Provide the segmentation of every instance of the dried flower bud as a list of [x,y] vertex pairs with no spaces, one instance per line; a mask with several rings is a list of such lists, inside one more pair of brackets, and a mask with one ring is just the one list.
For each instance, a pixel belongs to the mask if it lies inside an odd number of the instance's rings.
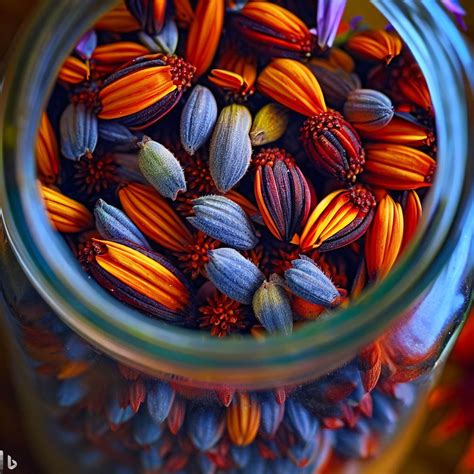
[[260,434],[266,438],[273,439],[283,419],[285,408],[285,404],[278,403],[273,395],[271,394],[260,403],[261,413]]
[[218,189],[225,193],[238,183],[247,171],[251,158],[251,145],[249,135],[252,119],[249,111],[245,106],[233,104],[223,108],[218,118],[211,140],[209,155],[209,164],[211,175]]
[[307,442],[316,437],[317,432],[319,431],[319,424],[316,417],[315,417],[300,403],[292,399],[286,400],[286,406],[284,418],[284,421],[297,436],[303,441]]
[[82,103],[70,103],[61,115],[60,124],[61,152],[66,158],[77,161],[82,157],[86,155],[90,155],[94,152],[98,138],[98,126],[97,119],[93,111],[87,107]]
[[207,88],[197,84],[193,89],[184,107],[181,115],[180,130],[180,136],[182,145],[187,152],[192,155],[207,142],[211,134],[217,119],[217,106],[216,101],[211,91]]
[[148,243],[143,235],[128,217],[120,210],[108,204],[100,198],[96,204],[94,210],[94,215],[97,229],[103,239],[114,240],[129,241],[148,249],[150,248]]
[[183,275],[158,253],[142,248],[131,242],[125,244],[106,240],[92,239],[81,246],[79,253],[81,262],[86,270],[102,287],[110,292],[118,300],[152,316],[179,323],[188,315],[190,306],[190,288]]
[[288,10],[278,5],[263,1],[251,1],[233,17],[234,26],[246,42],[250,45],[273,57],[304,57],[310,55],[312,47],[312,37],[307,27],[298,17]]
[[93,227],[93,219],[91,214],[85,206],[78,202],[53,189],[40,184],[40,190],[49,219],[54,227],[58,232],[69,233],[81,232],[89,229]]
[[224,19],[224,0],[199,0],[195,10],[194,18],[191,24],[187,39],[185,59],[196,67],[195,77],[198,78],[207,71],[213,60],[218,47],[222,31]]
[[288,286],[293,293],[298,296],[309,302],[329,308],[333,308],[339,304],[341,299],[341,295],[330,279],[324,273],[311,259],[303,255],[300,258],[292,261],[292,267],[285,271],[285,278]]
[[253,396],[246,393],[239,392],[234,398],[231,404],[228,408],[226,417],[227,425],[227,431],[231,441],[238,446],[248,446],[253,442],[257,434],[260,423],[260,405],[254,394]]
[[158,53],[160,52],[169,55],[175,54],[179,39],[179,35],[178,28],[175,21],[171,18],[168,18],[165,23],[162,29],[158,35],[149,35],[142,31],[138,33],[138,37],[140,40],[150,51]]
[[231,200],[223,196],[207,195],[194,200],[193,204],[194,217],[188,217],[187,219],[192,225],[206,234],[219,241],[238,249],[249,250],[255,247],[258,242],[253,226],[243,209],[237,204]]
[[180,218],[169,205],[153,188],[136,183],[130,183],[120,188],[118,193],[121,205],[128,216],[143,233],[149,238],[163,247],[176,252],[181,252],[186,251],[187,246],[192,244],[193,240],[192,235]]
[[311,202],[311,195],[309,186],[303,174],[294,161],[293,157],[283,149],[274,148],[261,150],[255,157],[254,162],[259,165],[256,170],[254,185],[254,191],[258,207],[266,226],[278,240],[290,241],[294,235],[305,223],[309,213]]
[[250,133],[251,142],[253,146],[261,146],[275,141],[281,138],[285,132],[288,124],[288,113],[286,109],[278,104],[270,103],[260,109],[257,113],[254,119]]
[[99,45],[95,50],[92,56],[93,62],[93,70],[96,75],[106,75],[110,74],[122,66],[140,56],[149,54],[148,48],[138,43],[130,41],[119,41],[117,42]]
[[274,274],[269,281],[264,281],[260,288],[254,293],[252,304],[254,313],[257,319],[269,333],[281,333],[288,335],[292,333],[293,325],[293,317],[290,302],[284,287],[284,282]]
[[55,183],[58,178],[59,172],[59,157],[57,140],[54,130],[45,111],[42,113],[36,145],[36,161],[39,175],[42,181],[48,184]]
[[152,35],[158,34],[161,30],[164,24],[166,11],[167,0],[125,0],[125,4],[133,16],[139,23],[141,27],[147,34]]
[[148,413],[153,421],[158,425],[165,421],[169,414],[175,398],[175,392],[171,386],[167,383],[162,381],[155,381],[150,384],[147,394],[147,398],[146,401]]
[[101,108],[98,117],[105,120],[116,120],[132,129],[143,129],[153,124],[173,109],[180,99],[185,88],[189,86],[195,70],[194,66],[175,56],[168,56],[160,54],[141,56],[127,64],[111,75],[105,80],[99,93]]
[[348,96],[347,100],[344,105],[344,115],[348,121],[352,123],[358,130],[378,130],[384,127],[392,120],[394,113],[394,109],[391,100],[384,94],[378,91],[370,89],[358,89],[351,92]]
[[412,239],[417,229],[422,217],[422,207],[419,196],[416,191],[406,191],[403,196],[402,202],[404,221],[404,229],[402,247],[402,251]]
[[347,49],[351,52],[356,54],[364,59],[378,61],[384,61],[387,65],[391,62],[393,58],[399,55],[402,49],[402,43],[400,39],[396,34],[380,29],[378,30],[369,30],[358,33],[351,37],[347,43]]
[[365,160],[365,153],[358,134],[346,120],[337,111],[328,111],[308,118],[304,123],[300,131],[303,144],[306,151],[312,162],[321,172],[344,181],[354,182],[358,174],[362,173]]
[[305,251],[316,248],[320,251],[333,250],[348,245],[358,239],[364,234],[373,218],[376,201],[372,193],[361,185],[357,185],[348,190],[338,190],[325,197],[316,207],[310,215],[300,237],[300,248]]
[[64,62],[59,72],[58,76],[58,80],[64,82],[68,84],[78,84],[88,79],[90,75],[90,71],[89,64],[73,56],[69,56]]
[[257,80],[257,86],[260,92],[283,105],[303,115],[312,116],[326,111],[326,106],[323,94],[320,85],[310,69],[299,61],[288,59],[275,59],[262,71]]
[[210,281],[223,293],[229,297],[243,304],[251,304],[254,293],[259,287],[265,279],[264,274],[251,262],[234,249],[226,248],[219,248],[208,252],[209,262],[206,266],[206,270]]
[[365,182],[369,184],[387,189],[400,190],[404,190],[417,189],[431,186],[433,177],[436,167],[436,162],[428,155],[419,150],[401,145],[386,143],[374,143],[365,145],[366,155],[365,171],[362,176]]
[[163,196],[170,199],[175,200],[178,193],[186,191],[186,182],[183,169],[180,163],[168,149],[161,144],[152,140],[145,136],[141,143],[139,143],[140,150],[138,156],[138,163],[142,173],[150,184]]
[[107,142],[115,148],[113,149],[119,149],[124,151],[128,151],[136,148],[138,139],[127,127],[118,123],[110,121],[99,121],[98,130],[99,139]]
[[369,279],[373,281],[384,278],[389,272],[393,266],[400,252],[403,239],[404,227],[404,223],[403,212],[400,204],[394,201],[388,193],[379,202],[374,218],[367,232],[365,243],[365,255],[368,274]]
[[222,436],[225,428],[225,419],[221,410],[214,406],[210,405],[208,406],[197,406],[189,413],[187,418],[188,424],[188,434],[195,447],[199,450],[203,452],[207,451],[217,444],[217,443]]

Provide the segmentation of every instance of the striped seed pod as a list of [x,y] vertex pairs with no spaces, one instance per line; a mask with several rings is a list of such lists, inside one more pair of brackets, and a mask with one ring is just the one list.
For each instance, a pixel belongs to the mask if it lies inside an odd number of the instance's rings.
[[175,436],[180,430],[184,422],[186,413],[186,408],[187,406],[185,400],[184,400],[178,396],[176,396],[172,405],[171,406],[168,416],[166,420],[169,431]]
[[251,220],[257,223],[261,224],[262,220],[257,207],[248,199],[243,195],[234,190],[231,190],[225,193],[225,197],[229,199],[240,206]]
[[73,56],[69,56],[64,62],[59,72],[58,76],[58,80],[68,84],[76,85],[89,79],[90,73],[90,69],[89,64]]
[[375,61],[382,61],[388,64],[397,56],[400,54],[403,45],[400,39],[396,34],[379,29],[380,30],[370,30],[357,33],[350,38],[347,43],[347,49],[351,52],[364,59]]
[[394,113],[394,109],[391,100],[384,94],[378,91],[370,89],[358,89],[353,91],[348,95],[347,100],[344,105],[344,115],[348,121],[352,123],[357,130],[378,130],[384,127],[392,120]]
[[285,404],[278,403],[273,395],[271,394],[260,403],[261,411],[260,433],[263,437],[271,439],[274,438],[283,419],[285,408]]
[[223,196],[209,195],[198,198],[193,201],[193,211],[195,216],[186,219],[195,227],[211,237],[219,241],[238,249],[245,250],[249,250],[255,247],[259,243],[253,226],[244,210],[238,204]]
[[172,18],[168,18],[165,23],[162,29],[158,35],[149,35],[143,31],[138,32],[138,38],[150,51],[158,53],[160,52],[169,55],[175,54],[178,45],[179,35],[177,24]]
[[253,121],[250,136],[251,142],[253,146],[262,146],[280,139],[284,134],[287,128],[288,122],[288,113],[286,109],[278,104],[270,103],[260,109],[257,113]]
[[365,347],[358,355],[357,359],[358,367],[364,388],[366,392],[371,392],[377,384],[381,373],[382,365],[382,350],[379,342],[375,341],[375,342]]
[[139,30],[140,29],[140,25],[130,12],[123,1],[122,1],[116,5],[116,6],[101,17],[94,25],[94,29],[101,31],[108,31],[116,33],[127,33]]
[[134,134],[125,126],[115,122],[99,121],[98,126],[98,132],[99,140],[105,141],[115,149],[125,151],[136,149],[138,140],[137,136]]
[[226,418],[227,431],[230,439],[234,445],[241,446],[248,446],[253,442],[257,434],[260,424],[261,411],[259,402],[255,396],[244,392],[238,392],[234,398],[231,404],[227,409]]
[[189,437],[194,445],[198,450],[203,452],[207,451],[217,444],[224,432],[225,426],[225,419],[221,409],[211,405],[209,406],[196,406],[187,416],[188,425],[187,425]]
[[141,29],[150,35],[155,35],[159,33],[164,25],[166,12],[167,0],[125,0],[125,4],[130,12],[137,21],[141,25]]
[[249,136],[252,120],[249,110],[243,105],[233,104],[223,108],[218,118],[211,140],[209,155],[209,161],[210,173],[218,189],[222,192],[226,192],[236,185],[245,174],[250,163],[252,150]]
[[310,158],[313,165],[320,171],[327,175],[349,182],[355,182],[357,175],[362,172],[365,161],[365,153],[358,135],[351,125],[337,111],[329,111],[312,116],[305,121],[300,131],[300,136],[307,154]]
[[[175,56],[169,56],[158,53],[137,58],[116,71],[105,80],[99,92],[99,98],[101,105],[98,117],[104,120],[115,120],[132,129],[143,129],[153,124],[169,112],[176,106],[184,91],[189,85],[196,69],[182,59]],[[136,100],[138,95],[141,100]]]
[[39,176],[44,183],[49,184],[55,183],[57,181],[59,174],[59,157],[57,139],[54,131],[46,112],[43,112],[40,123],[36,145],[36,162]]
[[233,17],[233,24],[244,40],[251,46],[272,57],[291,57],[298,58],[310,56],[312,48],[312,36],[307,27],[298,17],[288,10],[278,5],[263,1],[251,1]]
[[184,107],[181,115],[180,128],[180,136],[181,142],[186,152],[192,155],[208,141],[216,122],[218,109],[216,101],[211,91],[207,88],[200,85],[196,85],[189,96]]
[[150,384],[147,393],[147,397],[146,401],[148,414],[155,423],[159,425],[165,421],[170,413],[173,404],[175,399],[175,392],[171,386],[167,383],[162,381],[155,381]]
[[309,442],[312,439],[314,439],[319,430],[319,424],[316,418],[300,403],[290,398],[286,403],[284,419],[285,424],[303,441]]
[[402,246],[401,252],[412,239],[417,229],[422,217],[422,207],[420,199],[416,191],[406,191],[403,196],[402,203],[404,222],[404,228]]
[[66,108],[62,114],[60,120],[61,153],[68,159],[77,161],[84,156],[90,156],[94,151],[97,144],[98,136],[98,124],[95,112],[82,103],[71,103]]
[[110,74],[130,61],[140,56],[149,54],[149,49],[141,44],[130,41],[119,41],[117,42],[99,45],[95,50],[92,56],[93,64],[93,70],[96,75],[104,76]]
[[146,411],[141,410],[134,418],[132,422],[132,435],[135,442],[140,446],[148,446],[158,441],[162,435],[162,431],[159,425],[156,424],[151,418]]
[[361,237],[366,231],[374,215],[374,208],[376,203],[374,195],[367,189],[361,185],[357,185],[347,190],[339,190],[331,193],[322,200],[311,213],[298,241],[303,252],[316,248],[320,251],[333,250],[348,245]]

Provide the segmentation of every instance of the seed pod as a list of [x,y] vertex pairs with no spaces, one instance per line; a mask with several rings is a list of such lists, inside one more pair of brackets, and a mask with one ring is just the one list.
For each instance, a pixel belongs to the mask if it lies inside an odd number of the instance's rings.
[[190,288],[183,275],[159,254],[127,242],[127,245],[118,242],[93,239],[80,246],[79,252],[80,260],[84,268],[102,287],[108,291],[117,299],[151,316],[178,323],[182,322],[189,312],[190,308]]
[[386,95],[378,91],[370,89],[357,89],[350,93],[344,105],[344,114],[348,121],[352,123],[358,130],[377,130],[384,127],[392,120],[394,113],[394,109],[391,101]]
[[244,40],[252,47],[272,57],[293,57],[297,58],[309,56],[312,48],[312,37],[307,27],[298,17],[288,10],[278,5],[263,1],[251,1],[233,17],[233,24]]
[[193,226],[217,240],[238,249],[247,250],[254,248],[258,242],[258,239],[252,224],[244,211],[240,206],[224,196],[217,196],[209,195],[194,200],[193,204],[194,217],[188,217],[187,219]]
[[232,442],[238,446],[248,446],[253,442],[257,434],[260,423],[260,405],[255,396],[240,392],[236,396],[227,410],[226,420],[227,422],[227,431]]
[[346,0],[320,0],[317,4],[316,27],[315,32],[317,36],[317,42],[320,49],[324,50],[332,46],[345,8]]
[[240,206],[251,220],[257,223],[262,224],[262,220],[257,208],[251,201],[241,194],[234,190],[231,190],[225,193],[225,197],[229,199]]
[[259,287],[265,279],[264,274],[252,263],[235,250],[228,248],[219,248],[208,252],[209,262],[206,266],[207,275],[213,284],[223,293],[229,297],[243,304],[251,304],[254,293]]
[[73,56],[69,56],[64,62],[59,72],[58,76],[58,80],[66,83],[67,84],[79,84],[84,81],[88,80],[90,75],[90,71],[89,64]]
[[113,43],[103,44],[97,47],[92,55],[93,63],[93,70],[96,75],[107,75],[112,73],[119,68],[138,57],[149,54],[148,48],[138,43],[130,41],[119,41]]
[[241,105],[233,104],[223,108],[218,118],[211,140],[209,155],[209,164],[211,175],[218,189],[222,192],[226,192],[236,185],[245,174],[250,163],[252,150],[249,135],[252,119],[250,113],[246,107]]
[[362,173],[365,160],[365,153],[358,134],[346,120],[337,111],[329,111],[308,118],[304,123],[300,131],[302,141],[306,152],[317,169],[327,175],[338,178],[343,181],[354,182],[358,174]]
[[147,180],[161,195],[174,201],[178,193],[186,191],[186,184],[184,172],[179,162],[169,150],[159,143],[152,140],[145,136],[141,143],[139,143],[140,150],[138,156],[138,163],[141,171]]
[[146,249],[150,249],[149,245],[144,236],[127,216],[120,210],[108,204],[100,198],[95,205],[94,212],[96,227],[103,239],[114,240],[123,240],[132,242]]
[[106,79],[99,92],[101,107],[98,117],[104,120],[115,120],[132,129],[143,129],[153,124],[173,109],[180,99],[185,89],[189,86],[195,70],[194,66],[175,56],[168,56],[158,53],[137,58],[124,66]]
[[185,418],[186,412],[186,402],[180,397],[176,396],[170,410],[169,414],[167,418],[167,424],[168,428],[173,435],[176,435],[182,427]]
[[288,335],[292,333],[293,325],[293,317],[290,302],[282,281],[275,273],[268,281],[264,281],[263,283],[253,296],[252,305],[254,313],[257,319],[269,333],[281,333]]
[[308,66],[317,79],[324,95],[325,100],[329,106],[337,109],[341,109],[350,92],[361,87],[361,81],[357,75],[335,66],[327,60],[318,58],[311,60]]
[[196,85],[190,95],[184,107],[181,115],[180,130],[180,134],[181,142],[184,148],[190,155],[194,155],[195,152],[206,143],[210,136],[214,127],[217,116],[217,104],[211,91],[207,88],[200,85]]
[[83,60],[87,60],[91,59],[93,53],[97,45],[97,35],[94,30],[90,30],[85,33],[82,36],[76,44],[74,50]]
[[404,229],[402,247],[402,251],[411,240],[417,229],[422,217],[422,208],[419,196],[415,191],[406,191],[403,196],[402,202],[404,222]]
[[309,213],[311,202],[311,195],[309,186],[303,174],[295,162],[294,158],[283,149],[274,148],[272,149],[262,149],[254,158],[254,162],[259,165],[256,170],[254,185],[254,191],[258,207],[266,226],[277,239],[285,241],[290,241],[298,230],[304,225]]
[[188,30],[194,19],[194,12],[190,0],[174,0],[173,2],[174,4],[175,16],[179,27],[183,29]]
[[157,425],[159,425],[168,417],[175,398],[175,393],[171,386],[168,383],[160,381],[152,382],[147,394],[147,409],[150,416]]
[[162,431],[159,425],[154,422],[148,414],[147,412],[142,410],[134,418],[132,422],[132,432],[133,438],[138,445],[143,446],[147,446],[151,445],[159,440],[162,434]]
[[73,233],[85,231],[93,227],[93,219],[91,214],[84,205],[66,196],[60,192],[40,184],[40,190],[49,219],[56,230],[63,233]]
[[400,39],[396,34],[381,29],[379,30],[370,30],[357,33],[350,38],[346,45],[348,51],[354,53],[364,59],[376,61],[384,61],[387,65],[391,62],[393,58],[399,55],[402,49],[402,43]]
[[431,186],[433,177],[436,167],[436,162],[428,155],[418,150],[406,146],[387,143],[372,143],[365,146],[366,154],[367,158],[363,175],[364,182],[387,189],[400,190],[406,190],[417,189]]
[[319,429],[319,424],[316,418],[300,403],[292,399],[287,400],[284,419],[286,424],[290,427],[301,440],[308,442],[315,437]]
[[418,64],[412,61],[409,64],[402,68],[401,73],[396,81],[396,85],[404,98],[410,102],[417,105],[423,109],[429,111],[432,109],[431,98],[425,78]]
[[230,452],[232,459],[239,469],[243,469],[248,465],[251,458],[252,450],[252,446],[241,446],[231,445]]
[[60,123],[61,151],[66,158],[73,160],[77,160],[86,155],[90,155],[94,152],[98,138],[98,126],[97,119],[93,111],[81,103],[72,103],[66,107],[61,116]]
[[300,237],[300,247],[303,252],[316,248],[320,251],[333,250],[348,245],[358,239],[364,234],[373,218],[376,200],[372,193],[361,185],[357,185],[347,190],[339,190],[329,194],[319,203],[310,215]]
[[140,29],[140,25],[130,12],[124,3],[120,2],[117,6],[110,10],[99,19],[93,27],[97,30],[118,33],[127,33],[139,30]]
[[365,255],[368,274],[370,280],[373,281],[384,278],[389,272],[393,266],[400,252],[403,239],[404,227],[404,222],[402,209],[400,204],[395,202],[388,193],[384,198],[380,200],[372,223],[367,232],[365,243]]
[[146,33],[150,35],[155,35],[160,32],[164,24],[167,4],[167,0],[125,0],[125,4],[130,12],[136,19]]
[[222,415],[222,411],[211,405],[206,407],[202,406],[195,407],[189,414],[187,418],[188,424],[188,433],[191,440],[196,448],[203,452],[207,451],[217,444],[217,443],[223,434],[225,426],[225,419]]
[[273,395],[270,395],[263,400],[260,405],[261,407],[261,413],[260,434],[265,437],[270,439],[274,438],[281,423],[285,412],[285,404],[281,404],[276,401]]
[[222,31],[224,19],[224,0],[199,0],[195,10],[194,18],[189,31],[187,39],[185,56],[186,60],[196,67],[195,77],[198,78],[208,69],[212,62],[218,47]]
[[115,148],[124,150],[125,151],[136,149],[138,138],[126,127],[118,123],[110,121],[99,121],[98,126],[98,131],[99,139],[109,143]]
[[187,246],[192,244],[193,240],[192,235],[180,218],[164,199],[151,187],[136,183],[130,183],[119,189],[118,194],[121,205],[128,216],[143,233],[149,238],[160,245],[170,250],[177,252],[182,252],[186,250]]
[[379,342],[375,342],[367,346],[359,353],[357,358],[358,366],[365,392],[371,392],[375,387],[378,382],[381,373],[382,363],[382,354]]
[[258,78],[257,83],[258,91],[285,106],[303,115],[312,116],[326,111],[326,106],[323,94],[320,86],[317,80],[308,67],[298,61],[287,59],[275,59],[262,71]]
[[175,21],[171,18],[168,18],[165,23],[161,31],[158,35],[153,35],[151,36],[142,31],[138,33],[138,37],[140,40],[150,51],[158,53],[160,52],[169,55],[175,54],[179,39],[179,35],[178,28]]
[[107,403],[106,410],[106,415],[107,419],[113,428],[117,429],[116,428],[128,421],[135,415],[135,413],[129,404],[123,407],[120,402],[118,398],[118,394],[114,394],[113,398]]
[[341,300],[341,295],[330,279],[324,273],[311,259],[303,255],[300,258],[292,261],[292,267],[285,271],[285,279],[288,286],[293,293],[298,296],[309,302],[329,308],[333,308],[339,304]]
[[81,401],[87,393],[86,385],[81,378],[74,378],[72,379],[66,380],[60,383],[57,392],[57,402],[60,407],[71,407]]
[[36,145],[36,161],[39,175],[42,181],[47,184],[55,183],[58,178],[59,172],[59,158],[58,147],[55,133],[47,115],[46,112],[43,112],[40,123]]
[[250,133],[251,142],[253,146],[261,146],[276,141],[282,137],[286,130],[288,122],[288,111],[283,107],[274,103],[269,103],[260,109],[257,113],[254,119]]

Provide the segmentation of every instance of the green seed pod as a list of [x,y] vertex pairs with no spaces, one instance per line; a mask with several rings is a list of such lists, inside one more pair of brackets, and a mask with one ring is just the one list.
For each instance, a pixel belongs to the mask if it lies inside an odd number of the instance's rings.
[[282,137],[287,128],[288,122],[288,110],[278,104],[273,103],[269,103],[259,110],[256,115],[250,132],[250,138],[253,146],[261,146],[275,141]]

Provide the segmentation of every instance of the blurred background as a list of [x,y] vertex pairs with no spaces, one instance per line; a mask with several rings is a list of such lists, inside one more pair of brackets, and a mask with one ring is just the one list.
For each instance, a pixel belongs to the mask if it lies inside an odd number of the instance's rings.
[[[415,427],[416,435],[407,436],[405,443],[411,445],[408,456],[402,468],[398,472],[417,474],[474,473],[474,314],[471,313],[470,324],[465,329],[460,343],[451,357],[439,386],[430,399],[430,405],[425,408],[425,413],[421,413],[417,422],[422,428]],[[9,379],[9,370],[15,370],[15,367],[10,367],[4,349],[5,345],[0,332],[0,449],[21,461],[18,472],[29,474],[41,474],[29,451],[14,392]],[[15,49],[15,35],[26,17],[34,13],[34,7],[42,0],[0,0],[0,77],[8,62],[8,49]],[[462,4],[467,11],[466,22],[468,26],[467,34],[474,40],[474,0],[463,0]],[[357,13],[357,2],[349,2],[349,15]],[[383,467],[383,474],[394,472],[388,465]],[[370,16],[366,22],[372,23]]]

